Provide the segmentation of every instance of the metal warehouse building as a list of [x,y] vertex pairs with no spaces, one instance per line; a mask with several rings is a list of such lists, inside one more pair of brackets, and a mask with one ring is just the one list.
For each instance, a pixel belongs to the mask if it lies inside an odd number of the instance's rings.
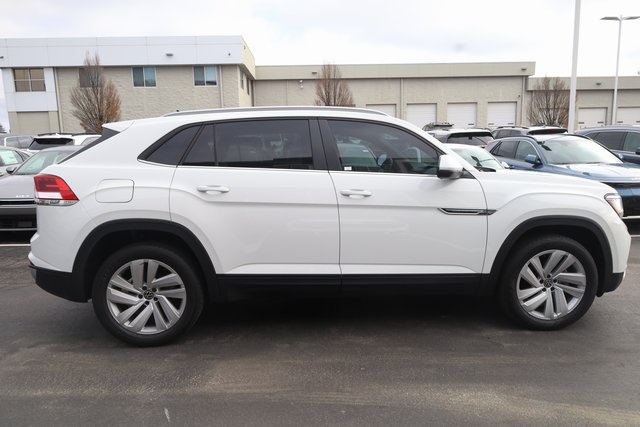
[[[86,54],[98,54],[106,74],[115,84],[122,100],[122,120],[162,115],[170,111],[205,108],[280,105],[313,105],[315,97],[315,84],[322,65],[278,66],[256,66],[254,57],[242,36],[206,36],[202,37],[124,37],[28,39],[0,39],[0,68],[3,74],[4,90],[12,133],[82,132],[79,123],[72,113],[69,91],[79,83]],[[493,127],[509,125],[528,125],[526,110],[531,93],[537,82],[534,62],[506,62],[500,63],[338,65],[352,92],[356,107],[374,108],[421,126],[429,122],[447,121],[458,127]],[[614,77],[584,77],[578,79],[577,109],[575,128],[611,124]],[[640,76],[619,78],[617,122],[640,125]]]

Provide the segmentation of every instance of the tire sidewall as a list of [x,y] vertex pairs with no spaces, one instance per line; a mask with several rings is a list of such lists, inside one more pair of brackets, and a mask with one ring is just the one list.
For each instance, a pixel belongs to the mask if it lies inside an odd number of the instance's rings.
[[[598,274],[597,267],[590,253],[578,242],[568,237],[557,235],[547,235],[527,241],[523,246],[515,251],[513,256],[508,259],[500,285],[500,293],[499,297],[501,306],[507,315],[523,326],[535,330],[551,330],[560,329],[573,323],[582,317],[590,307],[596,296],[598,285]],[[582,265],[585,271],[586,283],[584,295],[578,305],[568,314],[560,318],[552,320],[537,319],[527,313],[521,305],[517,295],[517,282],[520,272],[524,266],[533,256],[548,250],[562,250],[576,257]]]
[[[93,283],[92,294],[92,302],[96,315],[103,326],[112,334],[124,342],[139,346],[152,346],[165,344],[175,339],[195,324],[202,310],[204,297],[201,282],[191,262],[170,247],[154,243],[140,243],[123,248],[109,256],[99,268]],[[164,263],[173,269],[181,278],[185,288],[186,296],[185,308],[180,318],[175,324],[165,331],[149,335],[137,334],[122,328],[114,318],[109,309],[106,296],[108,284],[113,274],[126,264],[137,259],[153,259]]]

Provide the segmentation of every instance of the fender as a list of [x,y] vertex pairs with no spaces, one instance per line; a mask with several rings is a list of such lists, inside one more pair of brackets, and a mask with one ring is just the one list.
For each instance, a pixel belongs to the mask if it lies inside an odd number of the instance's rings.
[[217,282],[214,267],[209,256],[201,243],[191,231],[182,225],[170,221],[146,219],[127,219],[110,221],[100,225],[89,234],[80,247],[74,261],[72,281],[75,286],[84,289],[86,300],[90,298],[92,282],[92,277],[87,277],[98,265],[97,260],[90,259],[100,245],[104,244],[106,238],[117,233],[131,233],[131,236],[143,239],[147,233],[159,232],[175,241],[179,241],[190,249],[193,253],[204,277],[208,290],[213,291],[209,296],[217,296]]
[[[558,234],[563,234],[573,237],[571,233],[567,233],[566,229],[581,230],[585,232],[584,237],[590,238],[589,234],[596,239],[598,248],[589,248],[598,266],[598,297],[605,292],[614,290],[619,284],[622,278],[613,274],[613,264],[610,245],[602,228],[596,223],[588,219],[570,216],[545,216],[530,219],[517,226],[504,241],[494,260],[484,289],[490,293],[496,289],[499,284],[501,271],[504,264],[516,243],[526,234],[539,229],[543,230],[563,229],[564,231],[557,231]],[[598,253],[593,253],[593,249],[597,249]],[[575,239],[580,241],[580,237]]]

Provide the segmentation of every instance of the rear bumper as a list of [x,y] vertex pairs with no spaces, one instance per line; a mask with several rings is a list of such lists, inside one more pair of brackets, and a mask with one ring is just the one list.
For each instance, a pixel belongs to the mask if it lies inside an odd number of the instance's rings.
[[59,297],[76,302],[85,302],[89,299],[82,287],[74,283],[71,273],[52,270],[37,267],[31,264],[29,266],[31,274],[36,284],[45,291]]

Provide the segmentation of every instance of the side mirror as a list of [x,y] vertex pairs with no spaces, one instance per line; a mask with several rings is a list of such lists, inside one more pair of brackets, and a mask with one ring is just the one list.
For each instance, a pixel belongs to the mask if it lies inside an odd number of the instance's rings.
[[635,150],[635,154],[636,154],[640,155],[640,147],[639,147]]
[[461,177],[463,173],[463,167],[456,159],[449,155],[441,155],[439,158],[437,176],[441,179],[457,179]]
[[529,163],[533,165],[540,165],[541,163],[540,159],[535,155],[534,154],[530,154],[525,157],[525,162]]
[[13,165],[6,167],[6,169],[5,169],[8,174],[13,174],[17,168],[17,166]]

